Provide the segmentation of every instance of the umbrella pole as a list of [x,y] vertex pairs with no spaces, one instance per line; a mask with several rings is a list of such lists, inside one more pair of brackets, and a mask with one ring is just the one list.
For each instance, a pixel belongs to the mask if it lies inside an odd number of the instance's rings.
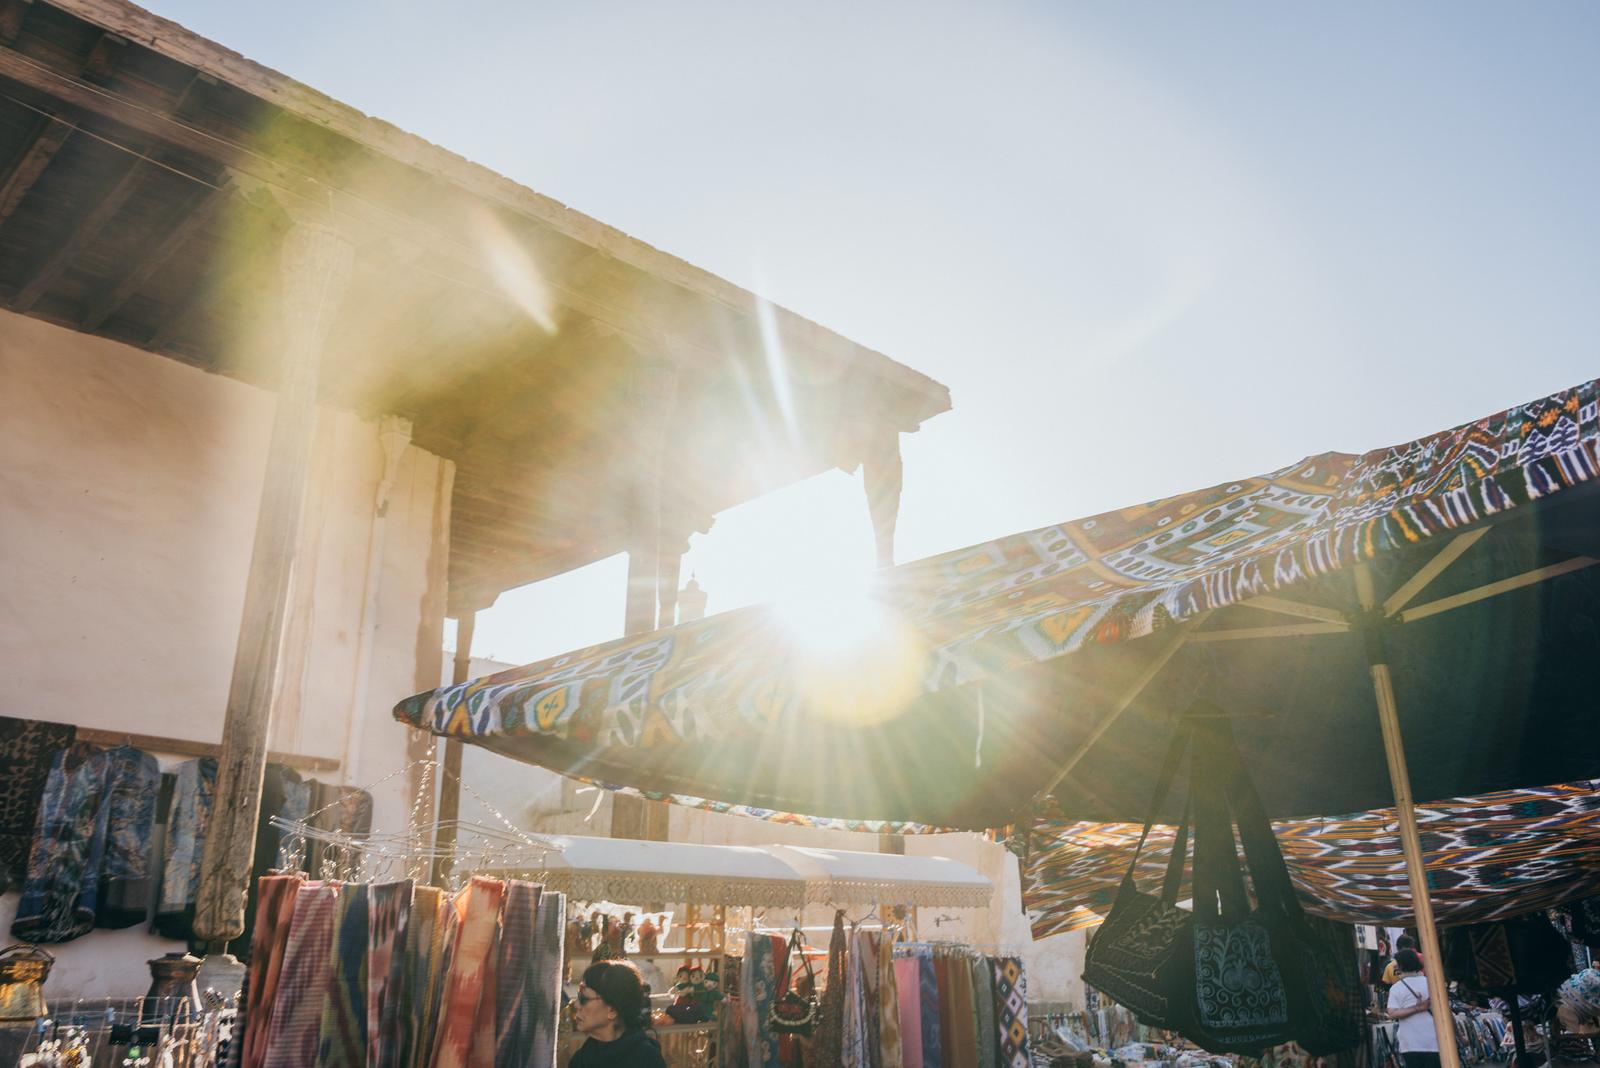
[[[1430,1009],[1437,1037],[1442,1068],[1461,1068],[1438,934],[1433,913],[1398,716],[1392,678],[1381,636],[1369,629],[1367,650],[1401,837],[1406,868],[1428,984]],[[1363,565],[1356,570],[1356,586],[1363,609],[1371,610],[1377,605],[1369,570]]]

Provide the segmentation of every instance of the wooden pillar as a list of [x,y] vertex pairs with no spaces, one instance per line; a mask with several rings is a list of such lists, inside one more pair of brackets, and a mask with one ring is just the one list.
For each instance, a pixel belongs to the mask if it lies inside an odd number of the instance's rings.
[[[444,754],[439,784],[439,801],[434,843],[435,851],[431,875],[432,886],[444,886],[453,863],[450,854],[456,844],[460,807],[461,779],[465,742],[453,737],[446,737],[444,744]],[[469,681],[471,674],[471,653],[475,630],[476,612],[472,611],[458,618],[455,652],[453,662],[452,683],[456,685]]]
[[899,433],[890,426],[875,429],[863,461],[863,481],[874,531],[877,567],[882,568],[894,566],[894,543],[903,482],[903,465],[899,445]]
[[282,252],[284,339],[278,394],[221,742],[213,811],[205,843],[196,902],[196,938],[217,948],[243,933],[246,898],[252,869],[268,740],[315,421],[318,372],[322,346],[349,278],[352,248],[331,226],[301,223],[288,233]]

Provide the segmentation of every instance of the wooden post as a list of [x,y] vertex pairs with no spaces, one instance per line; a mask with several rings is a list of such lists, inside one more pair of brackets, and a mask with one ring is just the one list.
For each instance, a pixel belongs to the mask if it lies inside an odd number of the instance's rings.
[[[1438,932],[1434,918],[1406,760],[1389,664],[1378,622],[1371,621],[1363,633],[1378,709],[1414,913],[1428,982],[1430,1008],[1438,1040],[1441,1068],[1461,1068]],[[1376,613],[1378,604],[1370,571],[1366,565],[1357,565],[1355,579],[1359,603],[1368,613]]]
[[203,851],[194,927],[197,938],[217,949],[244,932],[244,911],[253,862],[270,725],[316,415],[317,379],[322,346],[349,277],[353,250],[332,227],[302,223],[289,232],[282,251],[284,338],[278,394],[221,742],[213,811]]
[[869,440],[868,450],[862,464],[864,485],[874,532],[877,566],[882,569],[894,565],[894,543],[902,489],[903,467],[899,444],[899,432],[891,428],[878,428]]
[[[442,772],[439,778],[439,802],[435,827],[435,854],[431,875],[432,885],[444,886],[452,865],[449,853],[456,844],[460,805],[461,778],[465,743],[455,737],[446,737]],[[455,652],[453,662],[452,683],[457,685],[469,681],[471,674],[471,653],[475,630],[476,612],[472,611],[458,618]]]

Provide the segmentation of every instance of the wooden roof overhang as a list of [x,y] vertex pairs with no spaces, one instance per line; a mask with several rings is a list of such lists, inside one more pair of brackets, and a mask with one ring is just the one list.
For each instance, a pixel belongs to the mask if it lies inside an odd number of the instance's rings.
[[323,401],[372,416],[391,412],[414,420],[414,443],[457,463],[451,518],[450,612],[486,607],[500,592],[625,550],[642,480],[658,478],[667,522],[685,536],[727,507],[834,466],[853,467],[883,431],[910,431],[951,404],[942,384],[726,282],[442,149],[367,116],[130,4],[108,0],[0,0],[0,302],[14,310],[272,388],[277,364],[279,241],[298,217],[328,217],[353,239],[356,263],[323,359]]

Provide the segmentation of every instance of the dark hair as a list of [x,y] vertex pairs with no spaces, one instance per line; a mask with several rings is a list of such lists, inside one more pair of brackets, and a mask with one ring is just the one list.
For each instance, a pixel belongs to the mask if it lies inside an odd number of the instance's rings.
[[1395,959],[1398,969],[1405,973],[1414,973],[1422,971],[1423,967],[1421,957],[1415,949],[1409,948],[1401,948],[1395,955]]
[[582,984],[597,993],[602,1001],[617,1012],[620,1024],[625,1033],[643,1029],[648,1021],[649,1004],[640,971],[634,963],[624,960],[594,962],[582,975]]
[[1416,950],[1418,946],[1417,940],[1408,934],[1402,934],[1397,940],[1395,945],[1397,950]]

